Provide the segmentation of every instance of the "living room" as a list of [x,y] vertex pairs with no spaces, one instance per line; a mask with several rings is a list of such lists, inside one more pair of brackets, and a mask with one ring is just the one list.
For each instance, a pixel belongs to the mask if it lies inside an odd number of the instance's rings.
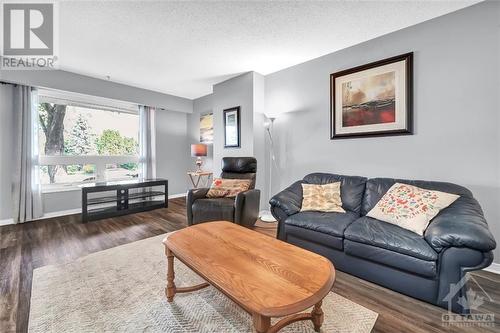
[[168,1],[83,1],[3,2],[0,83],[0,332],[254,332],[497,332],[500,324],[500,197],[500,7],[499,1],[228,1],[214,2]]

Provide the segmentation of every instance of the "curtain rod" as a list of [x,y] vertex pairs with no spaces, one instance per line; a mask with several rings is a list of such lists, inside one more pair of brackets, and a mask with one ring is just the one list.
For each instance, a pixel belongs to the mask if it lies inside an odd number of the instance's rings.
[[[132,103],[130,104],[135,104],[139,106],[143,106],[153,108],[157,110],[165,111],[169,111],[169,110],[164,108],[147,105],[143,104],[136,103]],[[0,81],[0,84],[5,85],[10,85],[17,86],[20,84],[16,83],[12,83],[3,81]],[[48,88],[38,87],[34,87],[38,89],[52,90],[64,92],[66,92],[67,91],[61,90]],[[88,95],[89,96],[95,97],[99,97],[100,96]],[[102,106],[98,104],[94,104],[92,105],[100,106]],[[118,109],[122,109],[120,108],[115,108]],[[83,93],[79,93],[77,94],[81,94]],[[65,98],[61,98],[59,99],[63,99]],[[120,101],[122,100],[118,100],[116,101]],[[126,110],[128,109],[124,109],[122,110]],[[50,96],[45,96],[48,97]]]
[[104,109],[104,110],[120,112],[135,114],[139,111],[139,108],[136,110],[119,107],[111,105],[100,104],[96,103],[81,101],[76,101],[69,98],[48,96],[40,93],[39,98],[57,101],[61,101],[65,102],[69,105],[79,107],[85,107],[95,109]]
[[11,85],[16,86],[19,84],[13,83],[2,81],[0,81],[0,84],[5,85]]

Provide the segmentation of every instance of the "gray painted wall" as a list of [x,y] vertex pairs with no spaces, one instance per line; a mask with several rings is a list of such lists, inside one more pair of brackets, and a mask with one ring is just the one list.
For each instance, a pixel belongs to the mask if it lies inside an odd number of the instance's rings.
[[0,81],[16,83],[79,93],[131,102],[139,104],[163,108],[167,110],[191,113],[193,109],[193,101],[189,99],[130,86],[109,81],[97,79],[90,77],[69,72],[57,70],[8,70],[6,71],[0,71]]
[[[199,118],[202,113],[214,112],[214,144],[208,146],[208,153],[204,169],[213,171],[216,178],[220,173],[221,158],[225,156],[255,156],[258,161],[258,167],[256,187],[261,190],[261,207],[267,207],[268,194],[268,152],[265,147],[268,142],[264,127],[265,120],[264,109],[265,77],[255,72],[250,72],[223,82],[214,86],[214,93],[195,100],[193,114],[188,115],[188,130],[190,143],[199,143]],[[241,148],[224,148],[223,110],[235,106],[240,106],[241,122]],[[191,158],[193,164],[195,158]]]
[[[273,187],[273,193],[311,172],[320,171],[374,177],[395,177],[453,182],[469,187],[480,202],[496,239],[500,243],[500,100],[499,96],[500,80],[500,2],[485,2],[387,35],[266,76],[266,111],[280,113],[275,125],[280,166]],[[414,98],[415,134],[411,136],[333,140],[329,140],[329,74],[338,71],[400,54],[414,51]],[[497,249],[495,262],[500,263],[500,249]]]
[[81,210],[81,190],[79,189],[66,190],[68,191],[56,192],[42,193],[43,210],[44,214],[57,213],[69,210]]
[[187,177],[186,172],[190,167],[191,158],[190,155],[190,147],[187,132],[187,114],[178,112],[158,111],[156,114],[156,149],[157,177],[169,179],[169,194],[182,194],[186,192],[187,188]]
[[[222,157],[229,156],[253,156],[253,82],[254,72],[247,73],[220,83],[213,86],[214,133],[214,142],[213,151],[214,161],[213,167],[215,175],[219,175],[221,171],[221,163]],[[241,137],[241,148],[224,148],[223,110],[240,105]]]
[[[200,141],[200,116],[208,113],[213,112],[213,96],[214,95],[210,94],[196,99],[195,98],[193,108],[193,113],[187,115],[188,127],[188,136],[189,145],[201,142]],[[207,156],[202,158],[203,162],[202,169],[208,171],[213,171],[213,143],[207,145]],[[195,170],[196,168],[195,162],[197,157],[189,157],[189,163],[188,170]]]

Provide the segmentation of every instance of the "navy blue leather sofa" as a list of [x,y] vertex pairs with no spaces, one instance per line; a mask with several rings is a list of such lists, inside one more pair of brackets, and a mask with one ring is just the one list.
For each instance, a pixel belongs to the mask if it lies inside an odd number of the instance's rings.
[[[370,179],[362,177],[320,173],[315,173],[307,175],[270,199],[272,213],[278,221],[278,238],[322,255],[330,259],[337,269],[413,297],[436,305],[457,313],[469,313],[468,307],[464,307],[458,301],[460,297],[466,297],[465,286],[462,282],[466,272],[484,268],[491,264],[496,243],[489,229],[480,206],[468,189],[451,183],[380,178]],[[427,189],[441,191],[460,195],[459,199],[438,214],[430,223],[423,237],[403,228],[365,216],[395,182],[405,183]],[[302,200],[302,183],[317,184],[324,184],[341,181],[341,197],[345,213],[300,212]]]

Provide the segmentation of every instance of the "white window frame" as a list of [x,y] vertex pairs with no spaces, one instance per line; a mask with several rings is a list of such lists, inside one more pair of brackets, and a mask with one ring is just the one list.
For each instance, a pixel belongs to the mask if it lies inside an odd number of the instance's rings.
[[[46,101],[52,103],[83,107],[106,111],[111,111],[134,114],[139,116],[139,105],[131,103],[104,98],[60,91],[39,89],[39,103]],[[122,156],[118,155],[88,155],[72,156],[68,155],[54,156],[39,156],[39,166],[54,165],[95,165],[95,180],[89,182],[98,182],[106,181],[106,165],[113,164],[136,163],[140,165],[141,161],[139,155]],[[42,192],[46,193],[73,190],[80,190],[80,185],[88,182],[73,182],[68,183],[42,184]],[[141,173],[141,169],[139,165],[139,176]]]

